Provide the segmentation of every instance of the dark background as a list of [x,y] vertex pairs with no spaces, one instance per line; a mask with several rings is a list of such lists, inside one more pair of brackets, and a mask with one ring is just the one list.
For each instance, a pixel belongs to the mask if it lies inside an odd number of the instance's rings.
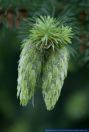
[[33,102],[29,102],[29,106],[25,107],[20,106],[19,101],[18,101],[16,96],[17,88],[17,80],[18,70],[17,72],[18,63],[20,52],[20,47],[21,45],[20,40],[18,36],[19,25],[23,18],[27,19],[26,18],[31,15],[34,11],[35,9],[35,13],[40,7],[39,6],[40,4],[41,6],[43,1],[38,0],[30,1],[25,0],[21,1],[14,1],[6,0],[8,1],[3,0],[0,4],[0,132],[44,132],[45,129],[73,128],[73,129],[77,128],[88,129],[89,127],[89,66],[88,68],[89,60],[89,18],[88,20],[89,14],[89,3],[87,0],[85,1],[74,0],[74,4],[72,0],[67,1],[67,0],[60,1],[56,0],[57,1],[51,1],[52,4],[54,2],[53,6],[55,9],[57,14],[59,13],[60,9],[65,9],[67,5],[71,7],[75,7],[74,10],[76,21],[79,22],[78,28],[80,33],[79,37],[80,41],[79,40],[80,45],[79,50],[79,55],[76,55],[75,59],[70,62],[68,75],[64,83],[64,85],[62,89],[61,95],[53,111],[48,112],[46,109],[41,92],[37,90],[37,94],[35,96],[35,104],[33,108],[32,103]]

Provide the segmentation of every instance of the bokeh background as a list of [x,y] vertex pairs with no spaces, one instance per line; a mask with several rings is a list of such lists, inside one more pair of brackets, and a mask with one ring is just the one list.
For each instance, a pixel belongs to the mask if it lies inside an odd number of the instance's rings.
[[[45,0],[32,0],[34,1],[26,0],[1,0],[0,3],[0,132],[43,132],[47,129],[71,128],[75,129],[76,128],[89,129],[89,0],[49,0],[51,1]],[[48,112],[46,109],[41,92],[42,91],[37,91],[34,100],[34,107],[30,101],[29,106],[25,107],[20,106],[19,101],[16,96],[17,88],[17,80],[18,72],[17,70],[19,57],[21,49],[21,41],[18,34],[19,27],[21,22],[28,17],[30,17],[41,9],[49,9],[49,5],[51,5],[51,9],[53,9],[53,14],[55,11],[55,15],[60,14],[61,11],[68,7],[72,7],[75,14],[76,20],[78,22],[79,34],[79,42],[78,40],[79,45],[78,54],[70,61],[69,68],[68,76],[65,81],[64,85],[62,89],[61,95],[53,111]]]

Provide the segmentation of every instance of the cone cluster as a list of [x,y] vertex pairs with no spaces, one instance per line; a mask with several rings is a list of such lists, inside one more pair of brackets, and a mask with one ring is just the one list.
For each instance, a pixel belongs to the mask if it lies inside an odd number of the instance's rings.
[[[17,97],[19,97],[21,106],[22,105],[25,106],[28,104],[29,100],[31,100],[38,86],[38,82],[40,78],[43,97],[47,108],[47,110],[52,110],[54,107],[59,98],[62,87],[65,79],[67,75],[68,64],[70,55],[67,49],[67,44],[71,44],[71,40],[73,37],[73,35],[72,28],[67,26],[61,25],[60,21],[54,18],[49,16],[47,16],[41,17],[43,16],[36,18],[36,23],[32,25],[34,26],[32,28],[29,32],[29,35],[27,39],[23,41],[23,46],[22,51],[20,57],[18,68],[18,80],[17,93]],[[42,78],[39,77],[42,76]]]

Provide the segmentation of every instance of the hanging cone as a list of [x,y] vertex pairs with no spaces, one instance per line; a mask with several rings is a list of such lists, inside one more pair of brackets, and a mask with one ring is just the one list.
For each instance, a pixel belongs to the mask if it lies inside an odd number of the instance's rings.
[[61,90],[64,82],[65,77],[67,76],[68,64],[69,58],[69,54],[66,48],[62,48],[56,51],[52,51],[45,66],[44,65],[43,78],[43,83],[42,87],[44,100],[47,108],[47,110],[52,110],[54,107],[56,103],[57,102],[60,95]]
[[23,50],[22,51],[20,57],[18,69],[18,80],[17,93],[17,97],[19,97],[21,105],[25,106],[25,104],[26,106],[28,102],[34,95],[34,93],[36,89],[37,78],[39,77],[41,70],[41,55],[40,51],[37,50],[33,45],[29,44],[29,40],[28,42],[24,42]]
[[[49,110],[53,109],[55,105],[58,100],[61,91],[62,85],[63,87],[64,80],[67,74],[68,65],[69,57],[69,52],[67,46],[68,45],[72,43],[71,38],[72,40],[73,36],[72,28],[68,26],[62,25],[60,21],[58,19],[48,16],[41,16],[37,18],[36,17],[36,22],[32,24],[30,21],[29,24],[31,24],[31,29],[29,29],[29,32],[28,36],[29,40],[25,41],[24,40],[24,44],[22,52],[20,58],[18,70],[18,80],[17,95],[20,99],[20,103],[23,105],[27,105],[28,101],[34,96],[35,89],[36,90],[37,80],[38,78],[41,82],[42,86],[42,90],[44,99],[47,109],[48,110]],[[42,81],[41,79],[39,76],[43,77],[42,78]],[[29,41],[30,39],[30,43]]]

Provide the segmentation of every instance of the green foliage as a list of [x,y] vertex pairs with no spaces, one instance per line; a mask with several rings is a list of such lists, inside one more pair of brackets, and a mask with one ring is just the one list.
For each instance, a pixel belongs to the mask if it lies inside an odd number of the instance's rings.
[[66,45],[67,43],[71,43],[71,38],[73,37],[72,28],[67,26],[64,26],[59,23],[61,22],[56,19],[52,17],[49,16],[45,17],[47,16],[42,17],[42,16],[38,18],[37,18],[33,28],[31,29],[30,34],[31,39],[32,43],[36,45],[39,49],[47,49],[51,47],[53,48],[53,51],[55,47],[60,48],[62,46]]

